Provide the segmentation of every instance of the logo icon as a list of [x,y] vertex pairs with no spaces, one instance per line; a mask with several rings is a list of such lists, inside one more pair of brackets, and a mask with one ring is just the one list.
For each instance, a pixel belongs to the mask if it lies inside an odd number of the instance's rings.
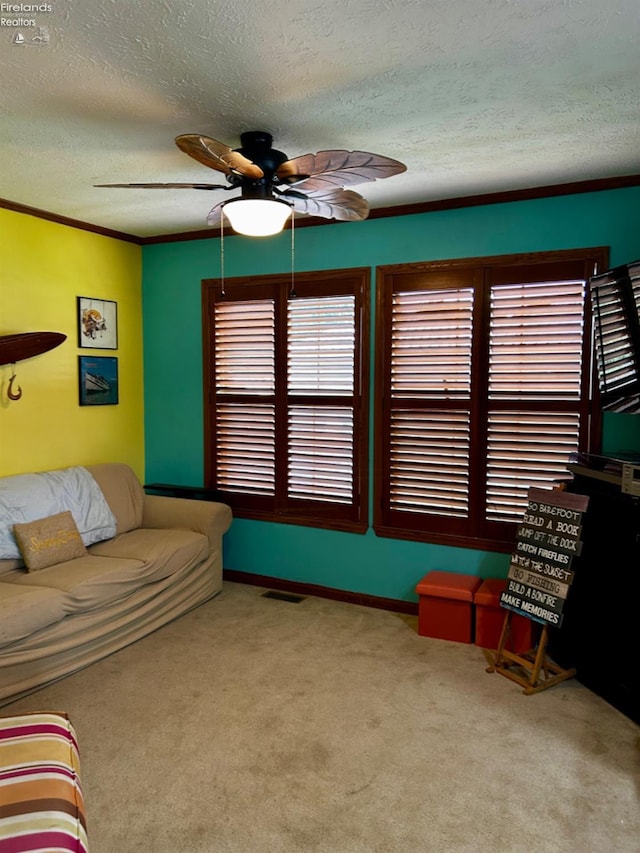
[[39,27],[36,33],[31,39],[32,43],[39,45],[43,45],[48,44],[50,39],[49,32],[48,28],[44,27]]
[[48,27],[38,27],[34,35],[28,38],[20,31],[16,32],[12,39],[12,43],[17,45],[36,46],[40,46],[49,44],[50,38],[50,33]]

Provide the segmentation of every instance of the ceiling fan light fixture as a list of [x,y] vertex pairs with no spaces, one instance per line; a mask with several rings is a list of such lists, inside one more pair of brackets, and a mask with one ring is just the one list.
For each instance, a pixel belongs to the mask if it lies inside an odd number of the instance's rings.
[[277,199],[235,199],[224,204],[223,211],[235,232],[246,236],[271,236],[281,232],[293,209],[286,203]]

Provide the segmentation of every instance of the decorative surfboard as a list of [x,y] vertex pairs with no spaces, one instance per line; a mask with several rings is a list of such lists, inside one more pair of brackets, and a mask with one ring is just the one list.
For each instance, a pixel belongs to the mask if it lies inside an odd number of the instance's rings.
[[53,349],[63,343],[67,336],[58,332],[29,332],[0,336],[0,365],[13,363],[39,355]]

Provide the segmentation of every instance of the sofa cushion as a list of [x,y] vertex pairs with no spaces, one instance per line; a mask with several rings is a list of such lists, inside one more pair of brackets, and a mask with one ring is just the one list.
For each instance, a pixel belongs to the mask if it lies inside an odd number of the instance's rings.
[[[61,621],[66,614],[64,593],[57,589],[43,587],[32,584],[25,586],[7,581],[10,576],[6,575],[0,583],[0,646],[5,646],[22,639],[43,628]],[[25,572],[14,572],[13,579],[25,577]]]
[[142,523],[144,492],[138,479],[131,467],[123,463],[104,463],[85,466],[87,470],[95,479],[116,519],[116,533],[120,534],[140,527]]
[[94,545],[90,549],[90,554],[116,558],[134,558],[144,562],[143,575],[149,581],[162,579],[189,565],[195,565],[209,555],[209,542],[205,535],[184,529],[140,528]]
[[24,561],[21,559],[0,559],[0,581],[3,575],[11,573],[18,568],[24,568]]
[[87,554],[71,511],[66,511],[26,523],[17,523],[13,525],[13,532],[28,571],[34,571]]
[[[36,574],[13,574],[10,582],[20,587],[26,587],[38,585],[50,587],[62,594],[65,614],[94,610],[128,595],[139,588],[146,581],[140,579],[144,572],[144,564],[141,560],[88,555],[43,569]],[[4,583],[9,580],[5,576]]]

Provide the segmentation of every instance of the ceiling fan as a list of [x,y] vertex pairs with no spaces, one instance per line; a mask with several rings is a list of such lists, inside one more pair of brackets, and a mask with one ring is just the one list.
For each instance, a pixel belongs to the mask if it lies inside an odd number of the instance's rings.
[[237,228],[234,219],[242,206],[247,213],[250,206],[237,204],[246,201],[259,202],[257,208],[275,210],[281,205],[279,227],[262,233],[277,234],[292,211],[330,219],[353,221],[367,219],[370,206],[361,195],[344,187],[392,176],[405,171],[407,166],[397,160],[363,151],[327,150],[290,159],[284,153],[272,148],[272,135],[264,131],[249,131],[241,134],[241,148],[234,149],[212,138],[199,134],[183,134],[175,138],[176,146],[200,163],[224,174],[228,184],[188,183],[136,183],[95,185],[102,187],[112,187],[217,190],[240,190],[240,197],[217,203],[206,218],[210,226],[221,225],[223,209],[233,228],[241,233],[258,233]]

